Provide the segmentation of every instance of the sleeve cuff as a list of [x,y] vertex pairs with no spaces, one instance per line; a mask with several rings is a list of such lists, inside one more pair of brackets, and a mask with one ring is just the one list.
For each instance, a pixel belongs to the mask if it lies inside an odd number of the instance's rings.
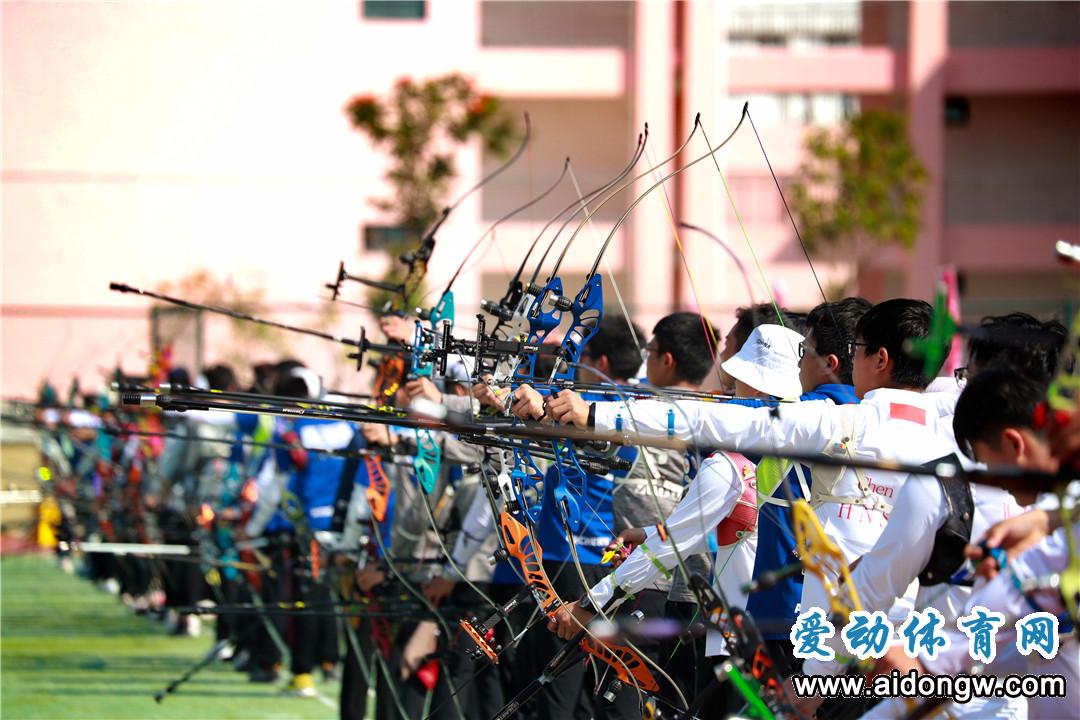
[[444,564],[442,574],[444,578],[457,582],[463,578],[455,566],[451,563],[448,562]]
[[594,403],[590,405],[589,420],[589,428],[601,431],[611,431],[616,430],[616,420],[620,415],[621,403],[614,402]]
[[614,595],[615,591],[615,585],[613,577],[610,573],[588,591],[594,608],[603,608],[608,604]]

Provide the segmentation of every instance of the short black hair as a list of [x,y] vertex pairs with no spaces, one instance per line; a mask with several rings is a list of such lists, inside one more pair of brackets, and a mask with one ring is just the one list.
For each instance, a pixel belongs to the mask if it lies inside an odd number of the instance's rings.
[[852,375],[853,359],[848,351],[849,343],[855,340],[857,323],[873,305],[867,300],[860,297],[850,297],[837,301],[820,303],[807,314],[805,335],[813,335],[818,354],[822,356],[833,354],[839,359],[838,380],[846,384],[852,384]]
[[615,380],[631,379],[642,365],[642,349],[639,344],[643,334],[640,328],[621,315],[604,315],[595,334],[583,350],[583,354],[593,358],[607,356],[610,366],[611,378]]
[[1045,399],[1047,384],[1030,378],[1014,368],[996,367],[980,373],[969,380],[956,403],[953,424],[954,435],[958,446],[970,457],[974,458],[971,447],[978,441],[996,443],[1001,431],[1010,427],[1034,429],[1034,415],[1036,404]]
[[869,309],[859,320],[856,327],[856,335],[866,343],[864,354],[869,355],[884,347],[893,363],[892,382],[894,386],[924,389],[936,375],[944,360],[944,356],[936,367],[927,368],[930,372],[924,375],[925,359],[909,352],[905,346],[909,340],[920,340],[928,337],[933,309],[930,304],[922,300],[897,298],[881,302]]
[[236,377],[234,371],[228,366],[224,364],[219,364],[206,369],[204,373],[210,389],[225,391],[236,386]]
[[782,312],[784,319],[784,327],[805,336],[808,320],[808,313],[787,310],[783,308]]
[[260,363],[253,366],[254,381],[249,392],[256,393],[267,393],[272,388],[275,372],[275,365],[271,363]]
[[675,312],[661,319],[653,329],[653,335],[659,352],[671,353],[675,361],[675,372],[678,379],[699,384],[713,367],[715,329],[710,322],[699,314],[687,312]]
[[309,398],[310,390],[306,381],[298,375],[291,375],[293,369],[306,368],[303,364],[294,360],[284,360],[277,364],[272,394],[285,397],[302,398]]
[[1060,354],[1066,339],[1067,331],[1064,325],[1054,320],[1044,322],[1026,313],[1016,312],[1005,315],[984,317],[970,338],[968,344],[968,365],[976,365],[980,371],[995,367],[1012,367],[1022,374],[1038,382],[1048,383],[1057,370]]
[[190,374],[186,368],[182,366],[176,366],[169,370],[167,376],[167,380],[170,384],[187,386],[191,386],[191,378]]
[[799,333],[804,334],[806,315],[789,311],[781,307],[778,316],[777,307],[770,303],[760,303],[754,305],[738,307],[735,311],[736,321],[730,332],[737,342],[737,349],[742,347],[755,327],[759,325],[782,325]]

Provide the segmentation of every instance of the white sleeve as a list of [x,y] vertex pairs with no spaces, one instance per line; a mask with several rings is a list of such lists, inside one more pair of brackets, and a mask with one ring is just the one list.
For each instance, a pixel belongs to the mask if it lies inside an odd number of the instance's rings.
[[[451,555],[454,562],[459,568],[464,568],[468,563],[480,550],[495,528],[495,520],[488,502],[486,490],[481,486],[476,489],[469,507],[462,521],[462,527],[457,536]],[[448,576],[456,574],[453,565],[446,563],[445,572]]]
[[662,542],[655,527],[647,528],[645,544],[652,558],[639,546],[628,556],[616,571],[602,580],[590,592],[594,604],[600,608],[610,600],[616,586],[631,594],[639,592],[655,580],[659,572],[653,562],[653,558],[667,569],[675,568],[679,563],[678,556],[684,558],[707,549],[709,535],[724,518],[730,514],[742,493],[743,486],[741,476],[729,459],[723,455],[714,455],[705,461],[682,499],[665,522],[669,538]]
[[916,580],[929,561],[933,550],[933,537],[948,519],[944,495],[938,480],[924,476],[913,476],[904,483],[884,529],[870,552],[863,556],[852,574],[852,580],[865,607],[876,609],[887,609],[902,596],[912,581]]
[[[888,610],[905,592],[926,566],[932,553],[934,535],[947,519],[944,493],[937,479],[923,476],[914,476],[905,482],[898,495],[887,524],[872,549],[861,558],[852,573],[852,582],[858,593],[863,607],[873,610]],[[810,658],[803,664],[808,674],[837,674],[845,669],[838,660],[823,661]],[[829,643],[839,656],[846,653],[838,632]]]
[[[1008,619],[998,632],[997,639],[999,650],[1015,642],[1015,621],[1033,611],[1028,599],[1015,587],[1014,576],[1023,580],[1041,577],[1064,570],[1068,560],[1068,547],[1063,528],[1058,528],[1055,532],[1011,561],[1009,567],[974,592],[967,601],[965,612],[970,613],[975,606],[982,606],[991,611],[1003,613]],[[928,670],[936,674],[961,672],[974,664],[967,651],[968,639],[953,626],[949,634],[953,644],[948,653],[939,653],[935,662],[923,661]],[[1056,613],[1063,609],[1058,590],[1047,589],[1036,591],[1033,596],[1035,603],[1045,611]],[[1075,536],[1080,540],[1080,525],[1074,529]]]
[[780,447],[793,451],[820,452],[835,435],[835,419],[831,409],[838,406],[826,401],[814,401],[784,404],[778,409],[748,407],[736,404],[686,400],[673,402],[653,400],[645,400],[626,403],[596,403],[594,416],[596,431],[625,431],[647,437],[675,437],[704,446],[732,445],[740,452],[760,451],[766,453]]

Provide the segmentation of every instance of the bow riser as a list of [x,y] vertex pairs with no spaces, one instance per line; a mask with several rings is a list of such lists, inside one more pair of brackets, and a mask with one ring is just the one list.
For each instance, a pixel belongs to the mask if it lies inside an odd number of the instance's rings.
[[[603,309],[603,289],[602,278],[598,273],[590,276],[572,303],[572,323],[561,344],[559,356],[549,381],[573,381],[577,365],[584,347],[598,331]],[[587,476],[577,461],[574,443],[568,440],[551,442],[555,454],[558,480],[553,492],[554,499],[568,526],[573,533],[579,531],[583,523],[579,501],[586,494]]]
[[382,523],[386,518],[391,488],[389,479],[379,458],[365,457],[364,462],[369,481],[369,485],[366,491],[366,498],[376,523]]

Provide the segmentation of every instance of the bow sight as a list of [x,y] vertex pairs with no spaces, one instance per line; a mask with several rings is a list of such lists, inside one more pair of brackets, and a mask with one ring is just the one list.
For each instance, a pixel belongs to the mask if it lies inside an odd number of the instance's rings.
[[391,283],[384,281],[374,280],[350,274],[345,269],[344,262],[340,260],[338,273],[334,282],[324,284],[332,293],[331,301],[337,301],[344,281],[351,281],[388,292],[394,295],[401,295],[403,302],[405,298],[405,283]]

